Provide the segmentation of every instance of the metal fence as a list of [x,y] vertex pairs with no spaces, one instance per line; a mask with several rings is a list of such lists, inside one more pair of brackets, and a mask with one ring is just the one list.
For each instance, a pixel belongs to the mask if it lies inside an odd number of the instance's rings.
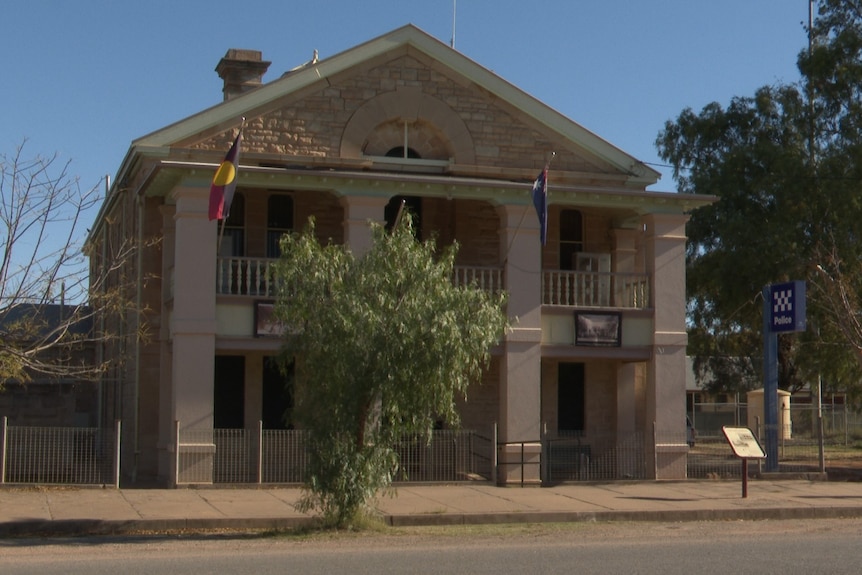
[[[641,432],[625,437],[591,435],[587,438],[579,435],[544,437],[539,459],[531,459],[529,465],[537,465],[544,483],[648,478],[653,465],[651,443],[681,445],[685,458],[687,477],[695,479],[720,479],[740,477],[742,468],[739,460],[733,455],[721,430],[698,429],[697,437],[690,447],[682,430],[677,437],[646,437]],[[307,464],[306,435],[304,431],[224,429],[181,432],[176,427],[176,484],[297,484],[303,481]],[[120,423],[113,429],[87,428],[25,427],[8,426],[4,417],[0,426],[0,483],[23,484],[73,484],[120,485]],[[823,439],[821,447],[818,414],[811,406],[791,406],[791,427],[779,434],[778,471],[809,472],[826,468],[830,474],[862,476],[862,426],[856,414],[828,408],[823,411]],[[394,446],[402,464],[395,481],[439,482],[496,481],[499,464],[496,457],[499,445],[493,432],[485,435],[471,431],[435,431],[430,442],[408,437]],[[748,468],[753,475],[763,468],[754,461]],[[756,426],[752,430],[761,438],[764,431]]]
[[[307,461],[306,432],[298,430],[235,429],[189,430],[180,431],[177,424],[176,481],[178,485],[200,483],[243,484],[252,483],[300,483],[304,479]],[[447,482],[491,479],[492,458],[491,439],[469,430],[439,430],[434,432],[430,441],[414,437],[405,438],[393,446],[399,457],[400,467],[394,481]]]
[[[735,426],[754,427],[757,425],[754,413],[749,421],[748,407],[746,403],[695,403],[688,414],[699,434],[708,435],[721,435],[721,426]],[[862,413],[853,410],[843,404],[824,404],[819,412],[822,418],[824,433],[829,440],[837,442],[842,440],[846,445],[862,438]],[[812,437],[817,435],[818,411],[815,405],[807,403],[791,403],[789,407],[789,419],[782,413],[781,421],[789,421],[793,435]]]
[[113,429],[54,427],[29,427],[9,426],[4,416],[0,425],[0,484],[86,484],[119,486],[119,451],[121,427],[118,421]]
[[646,451],[643,433],[634,433],[623,438],[607,435],[591,435],[588,439],[577,434],[559,437],[546,437],[543,443],[543,465],[542,482],[556,483],[574,481],[588,481],[630,479],[642,479],[646,477]]

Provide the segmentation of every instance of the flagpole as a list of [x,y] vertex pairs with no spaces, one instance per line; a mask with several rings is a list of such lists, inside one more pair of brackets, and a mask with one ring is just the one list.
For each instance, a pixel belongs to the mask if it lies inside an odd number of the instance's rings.
[[394,234],[396,229],[400,224],[405,206],[407,200],[402,199],[399,206],[392,228],[392,233]]
[[[508,260],[508,258],[513,245],[514,240],[520,230],[527,213],[531,210],[529,205],[524,208],[521,219],[515,231],[515,232],[510,239],[506,254],[503,261],[503,266]],[[547,160],[542,171],[546,173],[550,166],[551,161],[555,158],[556,154],[554,151],[550,152],[550,157],[546,156]],[[547,187],[547,179],[545,184]],[[547,222],[544,223],[547,227]]]
[[[224,234],[226,221],[227,217],[220,219],[219,231],[217,239],[217,252],[216,256],[218,257],[220,253],[221,245]],[[241,119],[241,125],[239,130],[239,134],[241,134],[244,128],[246,118],[243,116]]]

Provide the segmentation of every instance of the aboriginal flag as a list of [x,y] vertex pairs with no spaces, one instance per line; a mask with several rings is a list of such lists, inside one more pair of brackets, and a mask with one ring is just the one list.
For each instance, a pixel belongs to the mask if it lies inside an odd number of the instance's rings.
[[209,220],[224,219],[228,218],[231,204],[235,191],[242,134],[241,128],[225,158],[217,170],[212,181],[209,202]]

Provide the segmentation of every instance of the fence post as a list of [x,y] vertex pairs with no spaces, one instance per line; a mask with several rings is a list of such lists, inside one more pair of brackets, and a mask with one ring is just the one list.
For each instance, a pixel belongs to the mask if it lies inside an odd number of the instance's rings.
[[492,481],[494,485],[497,485],[498,475],[497,469],[498,463],[498,457],[497,452],[498,448],[497,441],[497,423],[495,422],[492,427],[492,442],[491,449],[492,453],[491,462],[491,469]]
[[521,442],[521,454],[520,458],[521,476],[521,487],[525,486],[524,485],[525,479],[525,468],[526,464],[525,457],[525,442]]
[[112,468],[114,487],[119,490],[120,486],[120,464],[121,442],[121,420],[115,420],[114,441],[113,466]]
[[173,485],[176,489],[179,483],[180,467],[180,424],[179,420],[175,420],[174,425],[174,437],[175,459]]
[[5,482],[6,457],[7,449],[7,417],[3,415],[0,425],[0,484],[4,484]]
[[[760,416],[755,416],[755,436],[760,443],[761,431],[761,423]],[[758,469],[758,474],[762,473],[762,463],[763,459],[757,459]]]
[[458,438],[453,431],[452,444],[452,480],[457,482],[458,476]]
[[818,445],[818,471],[821,473],[825,473],[825,458],[824,435],[823,415],[822,394],[822,377],[818,377],[817,411],[817,423]]
[[653,437],[652,441],[653,455],[653,469],[651,474],[654,479],[659,479],[658,475],[658,451],[657,430],[657,426],[655,421],[653,421],[652,428],[652,433]]
[[262,419],[258,421],[257,436],[257,483],[260,484],[262,483],[263,445],[262,437],[263,425]]
[[550,482],[550,449],[547,428],[547,423],[544,422],[541,429],[540,450],[540,483],[544,484]]
[[474,432],[469,430],[468,439],[469,459],[468,466],[468,470],[471,475],[475,473],[476,469],[475,461],[474,444],[473,437],[474,439]]

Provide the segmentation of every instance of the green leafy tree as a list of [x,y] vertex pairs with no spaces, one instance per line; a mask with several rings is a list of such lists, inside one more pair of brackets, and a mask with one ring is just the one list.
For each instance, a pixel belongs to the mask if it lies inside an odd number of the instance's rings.
[[858,0],[825,0],[818,3],[818,15],[810,30],[811,45],[800,52],[797,60],[802,79],[799,83],[761,87],[752,97],[734,97],[726,108],[714,102],[697,114],[687,108],[657,136],[660,157],[672,164],[680,193],[716,194],[720,201],[693,214],[688,229],[689,239],[687,259],[690,349],[700,381],[710,390],[739,391],[752,388],[760,381],[762,349],[762,301],[759,296],[763,285],[794,279],[805,279],[808,286],[808,317],[811,328],[804,334],[780,337],[779,385],[793,390],[821,375],[835,387],[850,391],[859,391],[862,330],[850,320],[859,317],[862,274],[858,264],[862,255],[862,104],[862,3]]
[[490,357],[490,349],[500,340],[508,326],[501,295],[493,296],[473,286],[454,286],[451,279],[457,246],[438,251],[434,241],[416,242],[409,214],[390,233],[374,224],[372,248],[360,258],[341,245],[321,245],[316,239],[313,219],[302,233],[282,238],[282,255],[276,271],[281,290],[276,305],[276,316],[287,328],[283,358],[286,364],[295,361],[297,404],[292,416],[310,434],[308,473],[302,510],[319,509],[326,523],[337,526],[351,525],[380,491],[388,488],[399,466],[393,444],[408,434],[428,438],[438,420],[457,426],[456,398],[465,396],[469,384],[480,379]]

